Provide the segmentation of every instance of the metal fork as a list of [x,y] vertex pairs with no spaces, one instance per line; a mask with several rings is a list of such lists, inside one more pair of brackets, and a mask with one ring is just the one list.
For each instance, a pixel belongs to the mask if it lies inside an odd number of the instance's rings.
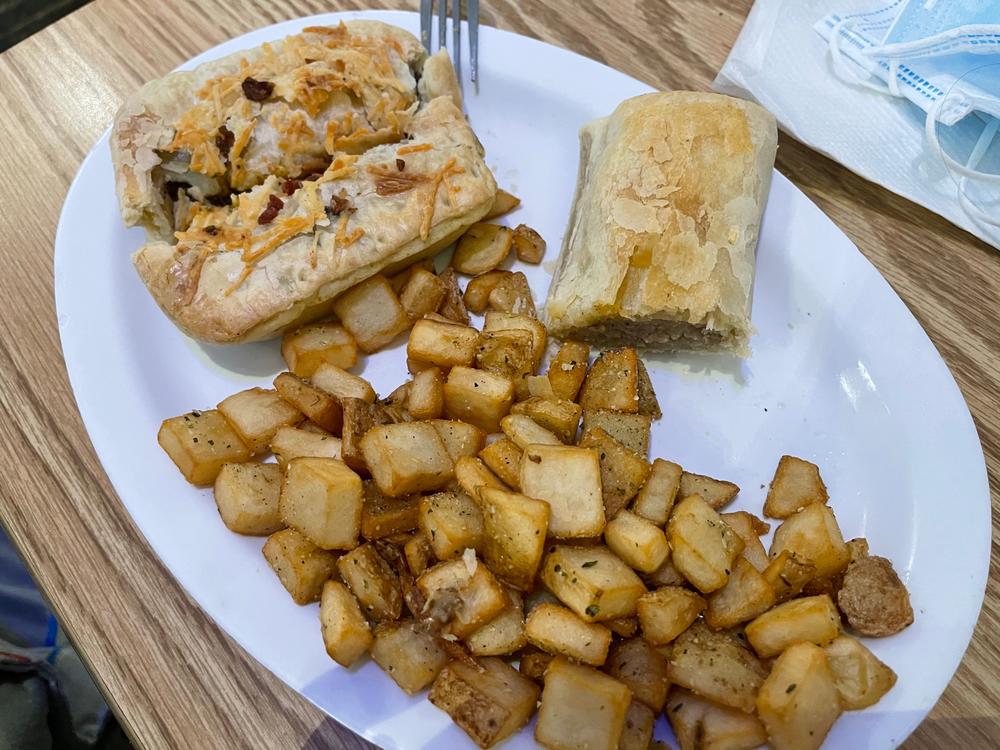
[[[467,18],[469,30],[471,80],[478,93],[478,42],[479,0],[467,0]],[[453,48],[452,59],[459,81],[461,81],[461,0],[450,0],[452,7]],[[420,10],[421,40],[427,52],[431,54],[431,32],[434,0],[421,0]],[[449,0],[438,0],[438,48],[447,49],[447,25]]]

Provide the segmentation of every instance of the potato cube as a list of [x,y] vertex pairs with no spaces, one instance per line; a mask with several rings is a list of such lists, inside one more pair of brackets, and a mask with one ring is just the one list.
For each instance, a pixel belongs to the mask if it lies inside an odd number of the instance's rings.
[[775,592],[776,602],[780,603],[799,595],[805,585],[815,577],[815,567],[811,564],[802,562],[788,550],[782,550],[768,565],[763,572],[764,577]]
[[699,495],[713,509],[718,510],[726,505],[735,498],[739,491],[738,484],[684,471],[681,477],[679,492],[679,497],[684,498],[694,495]]
[[677,569],[702,593],[709,593],[723,587],[729,578],[734,561],[741,552],[744,545],[742,540],[708,504],[699,495],[692,495],[679,502],[674,509],[667,527],[668,536],[672,550],[672,560]]
[[268,535],[285,527],[281,519],[278,505],[283,474],[278,464],[241,463],[230,463],[223,466],[215,481],[214,496],[220,515],[227,528],[237,533],[249,535]]
[[496,224],[480,222],[470,226],[459,240],[451,260],[451,266],[458,272],[469,275],[475,275],[496,269],[506,258],[511,249],[515,234],[510,228]]
[[543,553],[550,516],[550,509],[547,503],[519,494],[492,488],[482,488],[480,496],[484,522],[483,547],[483,558],[491,570],[510,585],[521,590],[528,590],[532,587]]
[[330,579],[336,570],[337,558],[333,553],[318,547],[296,530],[290,528],[281,530],[269,536],[263,547],[263,555],[283,585],[297,604],[305,604],[319,600],[325,582]]
[[429,422],[437,431],[442,440],[449,455],[456,462],[462,457],[475,457],[483,448],[486,438],[485,432],[473,425],[459,421],[439,419],[434,419]]
[[753,750],[767,743],[767,735],[759,719],[755,716],[742,711],[717,705],[700,697],[688,690],[675,687],[671,691],[665,712],[673,729],[681,750]]
[[574,443],[581,415],[581,407],[573,401],[532,397],[513,406],[511,410],[512,415],[523,415],[530,418],[537,424],[553,433],[562,443]]
[[522,451],[515,443],[508,438],[504,437],[483,448],[478,454],[483,463],[507,485],[515,489],[520,489],[520,466]]
[[355,596],[366,614],[377,621],[389,621],[398,619],[401,615],[403,602],[399,579],[396,573],[371,543],[366,543],[340,557],[337,562],[337,569],[341,578]]
[[439,277],[445,284],[445,297],[438,309],[438,313],[451,321],[467,326],[470,322],[469,314],[465,307],[457,276],[453,268],[449,267],[440,273]]
[[438,276],[426,269],[417,268],[410,274],[406,283],[400,293],[400,303],[411,321],[416,320],[428,313],[436,312],[443,301],[446,293],[446,285]]
[[882,662],[858,640],[842,634],[824,648],[828,661],[843,708],[847,710],[860,710],[871,706],[878,702],[896,683],[897,677],[893,670]]
[[658,714],[665,703],[670,685],[666,660],[649,642],[642,638],[632,638],[616,644],[612,649],[606,664],[606,671],[629,687],[635,699],[641,702]]
[[373,640],[369,625],[363,614],[356,598],[344,584],[329,579],[323,586],[320,608],[320,618],[323,641],[328,655],[344,667],[350,667],[370,649]]
[[757,571],[762,572],[767,568],[769,561],[766,551],[760,540],[759,535],[769,532],[770,526],[752,514],[743,511],[720,514],[723,519],[744,542],[742,557],[754,566]]
[[596,410],[605,409],[629,413],[638,413],[638,357],[635,348],[622,348],[606,351],[600,355],[590,368],[582,387],[579,402],[584,410]]
[[301,412],[313,422],[332,434],[339,435],[342,429],[343,417],[341,402],[337,397],[303,380],[290,372],[279,373],[273,383],[280,397]]
[[361,517],[361,536],[369,540],[380,539],[411,531],[417,528],[418,523],[420,496],[413,495],[396,498],[388,497],[379,491],[373,480],[364,480],[364,498]]
[[315,386],[341,399],[350,397],[360,399],[370,404],[374,403],[376,399],[376,393],[368,381],[335,365],[327,363],[321,363],[311,377],[310,382]]
[[606,547],[575,547],[559,545],[548,553],[543,561],[541,576],[547,588],[580,617],[589,622],[631,616],[636,613],[637,602],[647,591],[635,573]]
[[513,272],[502,277],[490,292],[488,302],[490,309],[517,315],[537,316],[536,310],[530,288],[525,275],[521,272]]
[[540,264],[546,249],[545,241],[538,232],[524,224],[519,224],[513,231],[513,246],[519,260],[523,262],[534,264]]
[[362,352],[371,353],[384,347],[409,328],[410,321],[396,293],[385,276],[377,274],[353,286],[336,298],[333,304],[333,310],[344,326],[352,334]]
[[423,572],[415,583],[427,602],[427,612],[442,611],[445,624],[444,632],[452,634],[459,638],[465,638],[498,616],[509,603],[507,594],[488,568],[473,557],[471,564],[467,556],[439,563]]
[[434,258],[429,258],[425,257],[410,265],[398,272],[393,274],[389,277],[390,283],[397,294],[401,294],[411,277],[418,269],[433,273],[435,272],[435,263]]
[[520,484],[523,494],[547,502],[550,507],[549,534],[557,538],[588,537],[601,534],[605,526],[605,514],[602,491],[599,459],[596,450],[569,446],[534,445],[523,453],[520,468]]
[[517,208],[520,204],[520,199],[505,190],[498,188],[493,205],[489,211],[483,218],[487,220],[501,216]]
[[630,451],[642,457],[648,455],[651,423],[651,419],[648,415],[624,413],[608,410],[588,410],[583,413],[583,423],[582,427],[585,432],[590,428],[598,427],[602,429],[614,439]]
[[561,441],[550,431],[542,427],[529,417],[519,414],[510,414],[501,419],[501,428],[505,435],[523,450],[529,446],[542,445],[562,445]]
[[445,413],[450,418],[467,422],[488,433],[498,432],[500,428],[500,420],[508,414],[513,400],[513,384],[509,379],[490,373],[456,365],[450,371],[444,387]]
[[[529,399],[534,398],[538,398],[550,401],[556,401],[558,400],[552,388],[551,383],[546,375],[529,375],[524,378],[524,383],[526,387]],[[575,432],[574,436],[569,438],[567,442],[574,442],[575,438]]]
[[664,526],[668,520],[679,490],[680,480],[683,470],[678,464],[657,458],[652,463],[649,475],[639,492],[632,507],[633,512],[659,526]]
[[407,347],[407,358],[445,369],[455,366],[470,366],[474,361],[479,334],[474,328],[449,322],[441,322],[424,318],[415,322],[409,336]]
[[357,345],[352,335],[340,324],[332,322],[309,324],[285,334],[282,339],[281,354],[291,372],[302,378],[310,378],[321,363],[329,363],[347,370],[357,364]]
[[325,432],[315,432],[302,428],[284,427],[279,429],[271,443],[271,449],[278,461],[279,466],[286,467],[288,463],[296,458],[305,457],[320,457],[342,459],[342,440]]
[[702,623],[695,623],[675,640],[668,663],[668,675],[672,683],[688,689],[716,703],[748,712],[753,712],[758,690],[768,672],[753,654],[734,633],[727,631],[714,632]]
[[380,490],[392,498],[416,492],[435,490],[443,487],[454,477],[454,465],[437,431],[427,422],[378,425],[370,429],[361,440],[362,454]]
[[655,392],[645,364],[641,358],[637,359],[638,369],[637,387],[639,400],[638,409],[638,413],[644,415],[650,416],[651,420],[659,420],[662,416],[662,412]]
[[547,344],[547,331],[544,325],[532,314],[519,314],[494,310],[489,310],[485,316],[483,330],[488,332],[499,331],[524,330],[529,332],[532,336],[534,359],[534,370],[538,367],[544,355]]
[[279,508],[284,523],[298,530],[322,549],[351,549],[357,547],[364,493],[360,477],[342,462],[336,459],[306,457],[293,459],[287,466],[280,493]]
[[836,575],[845,569],[850,559],[850,555],[835,517],[832,510],[824,504],[814,503],[784,520],[776,529],[770,551],[772,559],[786,549],[802,562],[814,565],[816,578]]
[[621,738],[619,742],[618,750],[648,750],[651,745],[655,721],[654,712],[646,705],[633,699],[627,712],[625,724]]
[[537,685],[497,657],[488,657],[471,664],[454,660],[443,669],[435,680],[429,696],[430,702],[450,715],[453,721],[482,748],[489,748],[517,732],[528,722],[534,712],[539,693]]
[[491,488],[501,490],[509,489],[490,471],[480,459],[463,456],[458,459],[455,468],[455,478],[460,488],[473,499],[479,499],[484,488]]
[[592,448],[598,451],[604,502],[606,517],[610,519],[627,506],[629,502],[639,491],[646,481],[651,469],[649,462],[643,457],[630,451],[601,428],[592,426],[583,431],[579,444],[582,447]]
[[536,647],[553,654],[566,656],[582,663],[597,666],[603,665],[607,657],[612,635],[610,630],[602,625],[585,622],[568,609],[559,605],[545,603],[535,608],[525,620],[525,634],[529,642]]
[[483,536],[483,514],[472,498],[463,492],[440,492],[432,495],[425,496],[419,500],[419,527],[429,539],[435,555],[439,560],[445,560],[462,555],[466,548],[480,549]]
[[547,374],[549,380],[556,397],[564,400],[575,401],[587,374],[590,348],[587,344],[574,341],[566,341],[561,346],[558,352],[551,360]]
[[637,612],[644,639],[655,645],[662,645],[672,642],[693,623],[707,606],[705,599],[696,593],[679,586],[665,586],[641,596],[637,603]]
[[521,653],[519,660],[518,671],[523,675],[539,683],[544,682],[544,678],[545,672],[555,657],[551,654],[540,651],[527,651]]
[[547,668],[534,739],[544,746],[553,750],[618,750],[632,697],[629,688],[619,681],[592,668],[575,664],[564,658],[556,657]]
[[491,270],[478,275],[471,279],[466,286],[463,298],[466,308],[477,314],[482,314],[488,306],[489,295],[502,278],[511,272],[502,270]]
[[465,642],[469,652],[475,656],[498,656],[512,654],[526,646],[525,623],[521,595],[513,591],[507,591],[509,602],[504,611],[488,623],[466,637]]
[[409,570],[414,576],[418,576],[425,571],[434,560],[433,550],[430,544],[430,540],[421,531],[417,531],[403,546],[403,551]]
[[444,409],[444,378],[439,368],[431,367],[415,375],[412,381],[408,397],[408,410],[415,420],[433,420],[441,417]]
[[259,388],[251,388],[228,397],[218,404],[218,409],[234,429],[246,445],[256,454],[266,452],[278,429],[298,424],[303,418],[303,414],[279,396],[276,391]]
[[475,367],[482,370],[493,373],[517,382],[534,372],[533,347],[533,335],[527,330],[502,330],[500,331],[484,331],[480,334],[476,349]]
[[670,552],[666,536],[662,530],[649,521],[626,510],[622,510],[615,518],[608,522],[604,532],[605,540],[610,549],[629,565],[640,572],[654,573],[668,557]]
[[643,579],[650,588],[657,588],[663,586],[683,586],[687,585],[688,581],[676,568],[673,564],[672,560],[668,559],[655,571],[651,574],[642,577]]
[[749,642],[760,657],[768,658],[783,652],[792,644],[806,641],[822,646],[831,642],[841,634],[840,615],[830,596],[820,595],[787,601],[760,615],[746,626],[745,633]]
[[792,646],[777,659],[762,686],[756,701],[757,711],[767,731],[770,746],[778,750],[814,750],[820,748],[828,732],[842,712],[838,693],[824,650],[811,643],[799,643]]
[[194,411],[184,415],[164,420],[158,432],[157,439],[159,444],[190,483],[203,486],[211,485],[216,479],[224,464],[247,462],[251,457],[251,450],[243,441],[233,427],[218,410]]
[[634,616],[630,617],[616,618],[612,620],[604,621],[604,625],[608,627],[615,634],[624,638],[630,638],[635,635],[638,630],[638,618]]
[[381,623],[376,629],[371,650],[373,660],[409,695],[414,695],[430,685],[450,659],[436,637],[426,626],[411,619],[401,621]]
[[725,629],[750,620],[765,612],[775,604],[774,590],[760,572],[744,558],[738,558],[735,562],[730,578],[725,586],[708,596],[708,606],[705,612],[705,622],[714,629]]
[[827,489],[820,476],[819,469],[815,464],[793,456],[782,455],[770,486],[764,506],[764,514],[774,518],[786,518],[812,503],[826,503],[828,499]]

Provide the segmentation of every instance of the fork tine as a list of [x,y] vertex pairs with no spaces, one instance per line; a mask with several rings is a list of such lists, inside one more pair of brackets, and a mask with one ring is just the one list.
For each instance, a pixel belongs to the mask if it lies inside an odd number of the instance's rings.
[[420,34],[421,42],[429,54],[431,50],[431,40],[432,4],[433,0],[421,0],[420,9]]
[[439,24],[438,29],[439,45],[439,49],[443,48],[447,48],[447,9],[448,5],[447,0],[439,0]]
[[478,93],[478,36],[479,14],[479,0],[468,0],[467,14],[468,20],[470,51],[471,73],[471,79],[474,85],[475,92]]
[[[451,0],[453,13],[453,57],[456,76],[459,82],[461,82],[461,0]],[[442,0],[443,3],[448,0]]]

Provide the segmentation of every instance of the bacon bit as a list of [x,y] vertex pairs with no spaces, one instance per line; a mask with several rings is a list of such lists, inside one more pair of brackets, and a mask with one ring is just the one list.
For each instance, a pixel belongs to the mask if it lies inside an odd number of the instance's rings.
[[210,236],[214,236],[218,234],[218,227],[214,225],[210,225],[203,227],[203,231]]
[[432,178],[427,175],[412,173],[402,173],[398,171],[391,171],[389,168],[373,165],[367,168],[367,172],[373,176],[376,193],[382,197],[402,193],[412,189],[418,184],[430,181]]
[[397,151],[397,155],[401,156],[413,153],[429,151],[433,148],[431,144],[423,143],[424,144],[408,145],[400,147]]
[[257,220],[258,224],[263,225],[269,224],[273,221],[284,206],[284,202],[274,194],[269,196],[266,208],[262,211]]
[[227,297],[231,295],[235,290],[239,288],[255,269],[255,265],[246,265],[237,279],[224,291],[224,296]]
[[335,195],[330,198],[330,211],[334,216],[338,216],[346,210],[350,209],[350,202],[345,198]]
[[215,139],[215,143],[223,159],[228,159],[231,150],[235,141],[235,136],[224,124],[218,128]]
[[246,77],[242,83],[242,90],[245,97],[251,101],[260,102],[265,100],[271,96],[275,85],[271,82],[258,80],[251,77]]
[[403,171],[405,168],[405,162],[403,159],[397,158],[395,161],[396,166],[398,171]]
[[290,179],[284,181],[282,185],[282,192],[287,196],[291,196],[302,186],[302,182],[299,180]]

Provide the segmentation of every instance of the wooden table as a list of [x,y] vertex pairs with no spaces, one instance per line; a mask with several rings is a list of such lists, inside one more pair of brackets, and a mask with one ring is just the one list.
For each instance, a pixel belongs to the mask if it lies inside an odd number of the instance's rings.
[[[0,322],[0,441],[9,460],[0,475],[0,517],[130,736],[142,747],[368,747],[274,678],[217,628],[184,593],[151,552],[116,497],[91,448],[73,402],[61,358],[52,289],[52,247],[62,200],[81,160],[107,126],[123,98],[144,81],[163,74],[196,53],[239,33],[281,20],[326,11],[367,7],[416,7],[417,3],[300,0],[180,1],[98,0],[0,56]],[[787,138],[782,138],[777,167],[818,203],[880,269],[920,321],[949,364],[972,410],[986,453],[994,507],[1000,496],[1000,254],[939,217],[875,186]],[[572,0],[491,0],[483,4],[483,22],[573,49],[661,88],[707,89],[741,27],[751,0],[576,3]],[[908,742],[907,748],[993,748],[1000,734],[999,579],[994,556],[985,607],[966,659],[936,708]]]

